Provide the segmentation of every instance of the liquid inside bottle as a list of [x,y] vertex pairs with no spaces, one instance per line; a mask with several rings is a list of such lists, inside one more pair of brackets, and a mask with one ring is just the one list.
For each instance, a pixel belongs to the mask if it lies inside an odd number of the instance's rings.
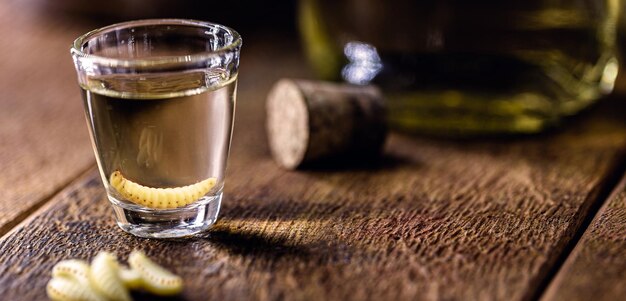
[[322,77],[339,79],[356,84],[378,84],[386,94],[391,125],[397,129],[413,132],[429,132],[447,134],[533,133],[558,124],[564,117],[575,114],[612,90],[618,67],[614,51],[619,2],[615,0],[589,1],[525,1],[517,3],[484,0],[476,1],[447,0],[414,1],[406,0],[372,1],[301,0],[300,25],[307,52],[314,67]]

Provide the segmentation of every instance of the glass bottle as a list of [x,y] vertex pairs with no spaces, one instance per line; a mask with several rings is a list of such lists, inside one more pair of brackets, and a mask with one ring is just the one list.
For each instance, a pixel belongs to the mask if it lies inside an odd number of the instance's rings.
[[458,135],[475,135],[513,133],[534,133],[558,124],[564,117],[575,114],[612,90],[618,69],[615,53],[616,26],[619,10],[619,0],[573,0],[565,1],[543,0],[513,1],[479,0],[474,1],[456,0],[301,0],[299,10],[300,31],[309,60],[322,79],[339,79],[356,84],[375,83],[386,93],[390,125],[395,128],[411,132],[427,132]]

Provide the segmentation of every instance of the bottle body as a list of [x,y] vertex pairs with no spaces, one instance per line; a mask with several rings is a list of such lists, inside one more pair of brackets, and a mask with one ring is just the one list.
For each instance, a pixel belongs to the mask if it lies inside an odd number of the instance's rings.
[[383,2],[372,0],[350,1],[302,0],[300,8],[300,27],[309,58],[323,78],[336,78],[357,84],[378,84],[386,95],[391,126],[401,130],[450,134],[528,133],[537,132],[556,124],[565,116],[574,114],[612,90],[618,67],[615,57],[615,35],[619,6],[618,0],[586,1],[528,1],[516,3],[485,0],[471,2],[458,0],[436,1],[391,0]]

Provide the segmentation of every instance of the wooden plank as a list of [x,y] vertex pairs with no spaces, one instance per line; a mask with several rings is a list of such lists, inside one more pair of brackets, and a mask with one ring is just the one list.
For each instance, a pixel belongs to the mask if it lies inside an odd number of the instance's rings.
[[53,194],[94,163],[89,142],[80,98],[69,52],[69,44],[84,28],[78,28],[55,19],[40,18],[28,7],[19,6],[18,1],[1,1],[0,6],[0,76],[0,171],[0,235],[5,233]]
[[281,76],[306,76],[304,62],[285,44],[248,40],[243,52],[236,125],[221,218],[207,235],[189,240],[161,241],[136,238],[117,230],[96,173],[92,173],[60,193],[50,204],[0,240],[0,295],[8,299],[41,300],[51,265],[64,258],[90,258],[100,249],[116,251],[124,260],[131,249],[138,247],[185,278],[185,300],[309,300],[432,300],[527,300],[534,296],[602,190],[612,176],[626,146],[626,125],[623,121],[626,105],[619,101],[608,101],[565,126],[563,130],[539,136],[483,141],[454,141],[391,135],[382,161],[301,171],[282,171],[270,159],[264,131],[264,98],[272,83]]
[[626,176],[613,194],[603,206],[587,229],[542,299],[547,301],[556,300],[594,300],[598,301],[605,300],[622,300],[626,298]]

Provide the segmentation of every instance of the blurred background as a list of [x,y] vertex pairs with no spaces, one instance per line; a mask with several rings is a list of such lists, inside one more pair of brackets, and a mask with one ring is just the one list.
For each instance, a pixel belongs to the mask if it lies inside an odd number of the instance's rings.
[[626,76],[618,76],[619,57],[626,49],[625,18],[622,12],[625,0],[538,0],[509,3],[487,0],[469,2],[457,0],[435,1],[392,0],[383,2],[374,0],[285,0],[273,1],[271,5],[256,1],[193,1],[137,0],[129,1],[29,0],[18,2],[20,6],[44,20],[48,18],[82,24],[83,28],[96,28],[116,22],[145,18],[194,18],[225,24],[238,30],[244,38],[244,49],[256,43],[278,43],[282,52],[301,54],[306,60],[312,76],[325,80],[341,81],[362,85],[373,83],[381,87],[387,99],[390,126],[399,131],[462,136],[536,133],[556,127],[607,95],[626,92]]
[[71,18],[92,23],[96,26],[102,26],[117,22],[146,18],[190,18],[204,20],[227,25],[238,30],[244,37],[253,34],[271,34],[276,33],[296,36],[297,32],[295,27],[296,21],[295,16],[297,1],[290,1],[282,0],[274,1],[270,4],[257,1],[208,1],[186,0],[179,1],[153,0],[135,0],[129,1],[121,0],[99,1],[63,0],[30,0],[33,6],[37,7],[43,13],[65,18]]
[[[343,81],[358,84],[376,84],[382,87],[388,100],[390,125],[398,130],[449,135],[477,135],[535,133],[558,126],[568,117],[576,114],[613,90],[620,50],[618,46],[625,44],[623,31],[618,31],[624,19],[620,0],[571,0],[567,1],[537,0],[514,3],[486,0],[472,2],[453,0],[441,1],[311,0],[275,1],[270,5],[256,1],[184,1],[144,0],[124,1],[35,0],[29,5],[47,16],[77,20],[98,27],[115,22],[135,19],[172,17],[201,19],[228,25],[239,30],[245,40],[254,43],[255,39],[275,38],[285,40],[286,51],[298,51],[306,55],[310,67],[319,79]],[[626,90],[626,80],[621,76],[617,81],[617,91]]]

